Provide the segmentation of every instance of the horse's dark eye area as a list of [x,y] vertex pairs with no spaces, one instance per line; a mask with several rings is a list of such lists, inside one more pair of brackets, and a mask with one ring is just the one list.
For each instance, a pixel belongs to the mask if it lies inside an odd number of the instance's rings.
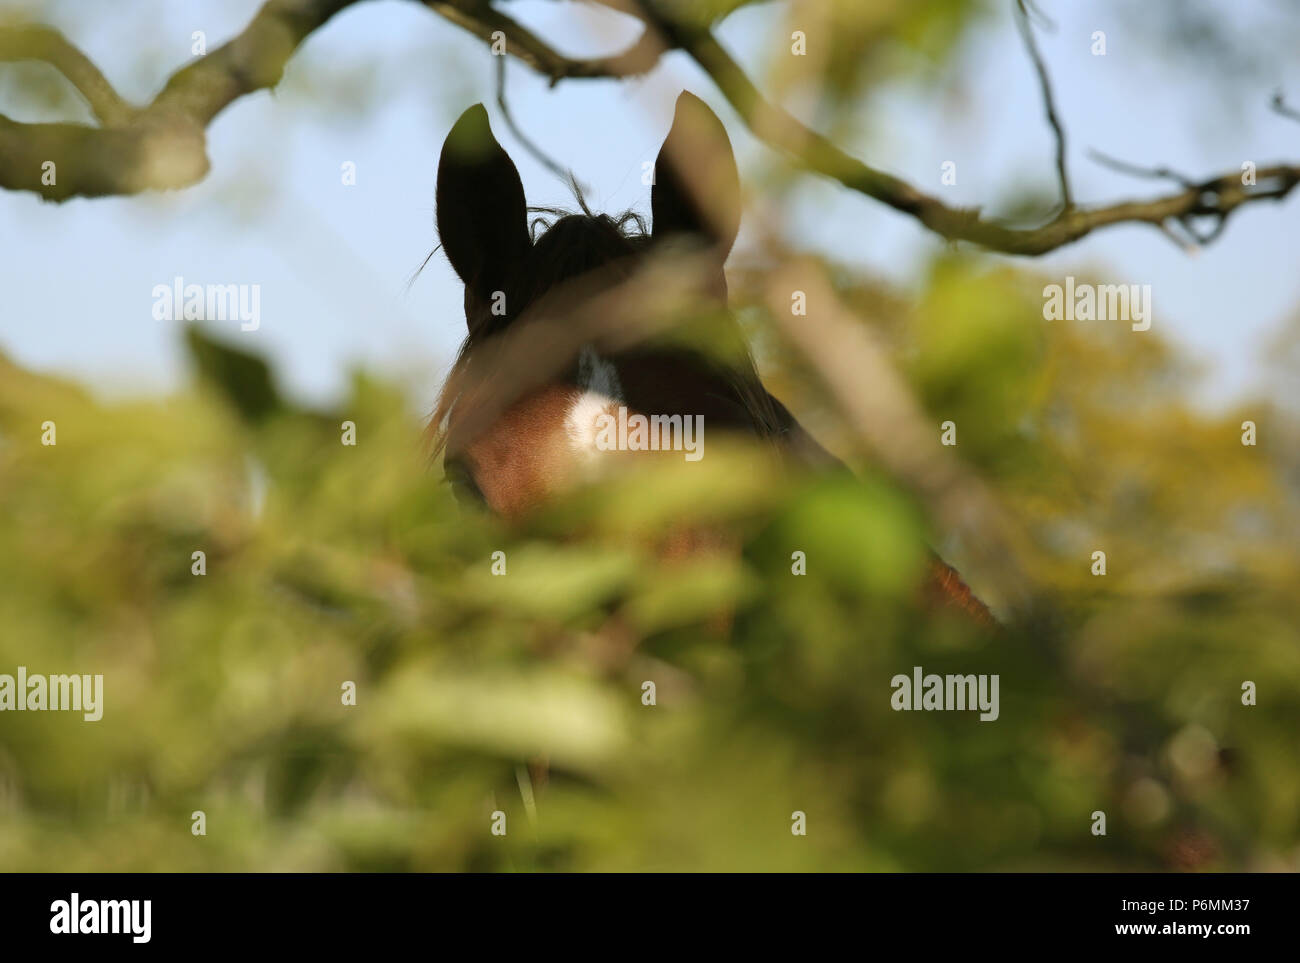
[[486,504],[486,499],[477,484],[470,469],[462,460],[451,460],[444,463],[444,472],[445,480],[451,487],[453,495],[462,507],[483,508]]

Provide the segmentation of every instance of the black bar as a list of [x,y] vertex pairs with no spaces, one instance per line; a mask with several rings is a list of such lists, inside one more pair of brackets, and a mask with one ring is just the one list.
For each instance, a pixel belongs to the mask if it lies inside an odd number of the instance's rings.
[[[517,956],[611,938],[609,953],[639,945],[669,950],[668,936],[699,934],[699,941],[762,946],[778,935],[822,941],[840,937],[861,948],[910,941],[927,950],[945,946],[968,948],[1137,944],[1184,949],[1194,942],[1228,951],[1260,936],[1271,943],[1296,936],[1296,878],[1292,875],[1209,874],[783,875],[560,875],[230,874],[34,875],[1,876],[0,920],[6,948],[35,943],[52,948],[75,941],[78,949],[117,945],[130,952],[147,949],[280,947],[331,951],[405,942],[430,947],[479,943],[479,951]],[[76,928],[118,925],[119,933],[51,932],[71,928],[73,893],[79,909]],[[147,943],[144,939],[144,903],[122,904],[149,900]]]

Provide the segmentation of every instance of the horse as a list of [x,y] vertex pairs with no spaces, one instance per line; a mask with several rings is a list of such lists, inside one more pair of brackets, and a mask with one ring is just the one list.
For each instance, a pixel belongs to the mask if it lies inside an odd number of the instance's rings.
[[[655,161],[650,196],[650,228],[639,215],[592,213],[575,186],[580,212],[528,208],[517,168],[493,135],[486,110],[480,103],[464,111],[447,135],[437,168],[436,227],[443,251],[464,287],[465,336],[428,427],[432,450],[443,453],[444,473],[458,500],[509,518],[523,517],[573,482],[599,453],[596,423],[621,411],[653,416],[701,419],[711,432],[735,433],[768,444],[788,463],[802,468],[847,471],[764,386],[738,323],[726,312],[727,286],[724,265],[738,234],[741,210],[739,173],[725,126],[703,101],[686,91],[677,100],[672,125]],[[586,342],[533,384],[509,385],[489,416],[474,418],[475,384],[488,380],[519,382],[519,371],[505,377],[493,367],[494,349],[547,305],[559,317],[591,305],[600,293],[629,280],[657,251],[689,249],[699,270],[694,294],[719,318],[731,347],[724,360],[673,340],[635,339],[610,351]],[[954,608],[984,625],[996,624],[990,612],[953,569],[931,552],[923,593],[928,604]],[[688,553],[699,548],[699,539],[679,540],[673,550]],[[555,220],[530,219],[530,211],[552,214]]]

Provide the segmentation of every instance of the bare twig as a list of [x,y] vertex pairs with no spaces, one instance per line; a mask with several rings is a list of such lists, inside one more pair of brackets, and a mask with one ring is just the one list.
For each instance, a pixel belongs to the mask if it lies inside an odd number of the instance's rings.
[[1098,163],[1122,173],[1144,178],[1163,179],[1173,180],[1188,189],[1195,189],[1196,185],[1191,179],[1167,167],[1144,167],[1132,164],[1115,158],[1094,149],[1088,149],[1089,156]]
[[[1056,166],[1061,195],[1061,210],[1065,211],[1073,206],[1066,165],[1066,137],[1057,113],[1047,69],[1039,51],[1034,37],[1027,0],[1015,0],[1017,14],[1015,18],[1023,40],[1036,70],[1043,99],[1047,120],[1054,133],[1056,144]],[[1035,14],[1042,16],[1036,9]]]
[[1287,105],[1285,101],[1283,91],[1279,90],[1274,93],[1271,103],[1273,110],[1280,115],[1296,121],[1300,121],[1300,111]]
[[1056,23],[1038,7],[1035,0],[1025,0],[1024,7],[1025,13],[1035,25],[1045,30],[1054,32],[1057,28]]
[[1160,226],[1161,231],[1181,250],[1190,257],[1199,253],[1201,247],[1195,241],[1187,235],[1185,227],[1180,224],[1181,232],[1174,227],[1175,221],[1165,221]]
[[496,102],[507,125],[518,141],[545,167],[568,185],[580,193],[586,193],[587,187],[577,180],[575,175],[549,156],[528,137],[516,123],[506,100],[506,56],[497,57],[496,84]]

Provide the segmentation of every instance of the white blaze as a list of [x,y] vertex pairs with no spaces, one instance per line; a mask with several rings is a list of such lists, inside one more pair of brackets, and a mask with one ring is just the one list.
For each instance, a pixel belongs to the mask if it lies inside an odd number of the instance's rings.
[[615,416],[622,401],[622,388],[615,365],[600,356],[588,345],[581,349],[578,364],[578,377],[580,393],[566,416],[566,431],[574,450],[593,456],[598,452],[597,439],[601,415]]

